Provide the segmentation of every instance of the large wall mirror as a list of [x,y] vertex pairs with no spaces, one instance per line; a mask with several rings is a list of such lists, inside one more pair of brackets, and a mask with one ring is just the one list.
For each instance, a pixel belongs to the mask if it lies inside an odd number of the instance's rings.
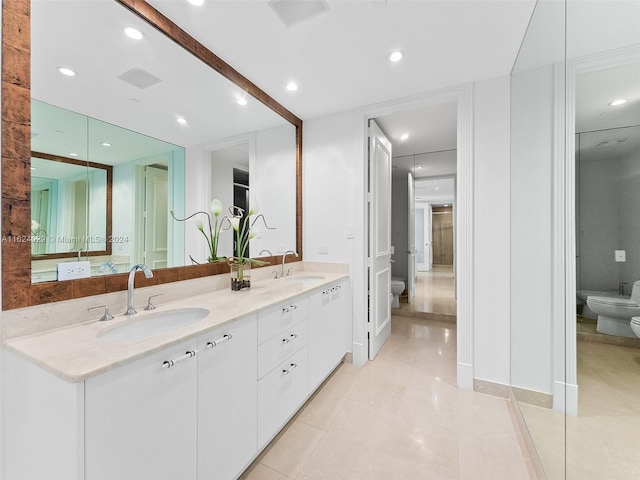
[[[218,198],[225,209],[239,203],[239,197],[256,201],[270,228],[259,227],[249,247],[251,256],[275,262],[286,249],[301,252],[301,121],[144,1],[22,0],[3,7],[3,105],[12,105],[14,114],[3,119],[3,310],[125,289],[124,275],[135,263],[145,263],[157,272],[151,283],[162,283],[226,272],[228,268],[224,263],[208,263],[208,247],[197,227],[197,220],[207,222],[202,213],[186,221],[179,221],[198,211],[208,211],[211,200]],[[91,261],[91,279],[56,281],[56,263],[78,259]],[[232,256],[231,232],[222,232],[217,256]],[[30,142],[21,142],[30,119]],[[28,181],[28,191],[15,184]],[[29,91],[28,109],[23,97]]]

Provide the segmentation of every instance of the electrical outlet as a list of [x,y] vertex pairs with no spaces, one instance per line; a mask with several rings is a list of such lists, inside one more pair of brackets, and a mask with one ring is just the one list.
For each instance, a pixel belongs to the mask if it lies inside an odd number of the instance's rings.
[[91,273],[90,268],[90,261],[83,261],[79,262],[73,262],[57,263],[57,280],[60,281],[77,279],[90,277]]
[[318,254],[328,254],[328,246],[322,245],[323,246],[318,246]]

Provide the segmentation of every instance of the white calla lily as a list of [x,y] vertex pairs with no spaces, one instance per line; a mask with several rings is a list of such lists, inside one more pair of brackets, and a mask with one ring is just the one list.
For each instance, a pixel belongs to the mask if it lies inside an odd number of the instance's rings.
[[195,221],[195,225],[198,230],[203,231],[203,223],[200,219],[196,219]]
[[216,217],[218,217],[222,211],[223,207],[221,202],[217,199],[214,199],[210,204],[210,210],[212,214]]
[[259,205],[256,199],[252,197],[251,202],[251,206],[249,212],[249,216],[254,215],[256,215],[259,211]]
[[240,223],[241,217],[235,216],[234,218],[233,216],[230,220],[231,225],[234,231],[238,232],[240,227]]

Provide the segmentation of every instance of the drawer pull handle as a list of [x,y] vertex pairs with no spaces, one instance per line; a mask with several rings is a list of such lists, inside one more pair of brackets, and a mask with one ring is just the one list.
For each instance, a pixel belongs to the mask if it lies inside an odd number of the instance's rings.
[[343,287],[340,285],[338,285],[334,287],[336,290],[339,290]]
[[292,340],[297,338],[299,336],[295,333],[290,335],[290,338],[285,338],[281,341],[286,344],[290,342]]
[[297,309],[297,305],[292,305],[288,307],[285,307],[281,310],[285,313],[287,313],[293,310],[295,310]]
[[222,343],[231,339],[233,335],[231,334],[224,334],[222,337],[216,340],[207,342],[206,347],[209,348],[213,348],[217,346],[218,344]]
[[185,353],[185,354],[178,357],[172,360],[168,360],[163,362],[162,367],[163,369],[167,369],[171,368],[176,364],[190,358],[192,358],[196,356],[198,352],[198,350],[190,350]]
[[293,369],[297,368],[298,365],[294,363],[291,363],[289,368],[287,369],[282,369],[283,375],[288,375]]

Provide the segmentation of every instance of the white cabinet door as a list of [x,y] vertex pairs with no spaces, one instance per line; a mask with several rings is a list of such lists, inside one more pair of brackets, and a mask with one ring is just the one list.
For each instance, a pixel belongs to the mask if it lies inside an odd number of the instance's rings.
[[301,350],[283,362],[258,382],[258,447],[263,448],[304,402],[308,394],[308,347],[304,346]]
[[257,453],[257,327],[256,314],[233,322],[215,331],[200,336],[198,340],[199,353],[198,358],[198,480],[227,480],[235,478],[245,469]]
[[190,340],[173,346],[85,381],[85,456],[86,480],[188,480],[196,478],[197,358],[189,358],[176,363],[170,368],[163,368],[163,363],[184,356],[186,352],[196,350],[196,340]]
[[309,299],[309,383],[310,392],[314,391],[331,372],[341,360],[349,348],[351,336],[351,321],[348,282],[342,282],[328,287],[326,289],[312,294]]

